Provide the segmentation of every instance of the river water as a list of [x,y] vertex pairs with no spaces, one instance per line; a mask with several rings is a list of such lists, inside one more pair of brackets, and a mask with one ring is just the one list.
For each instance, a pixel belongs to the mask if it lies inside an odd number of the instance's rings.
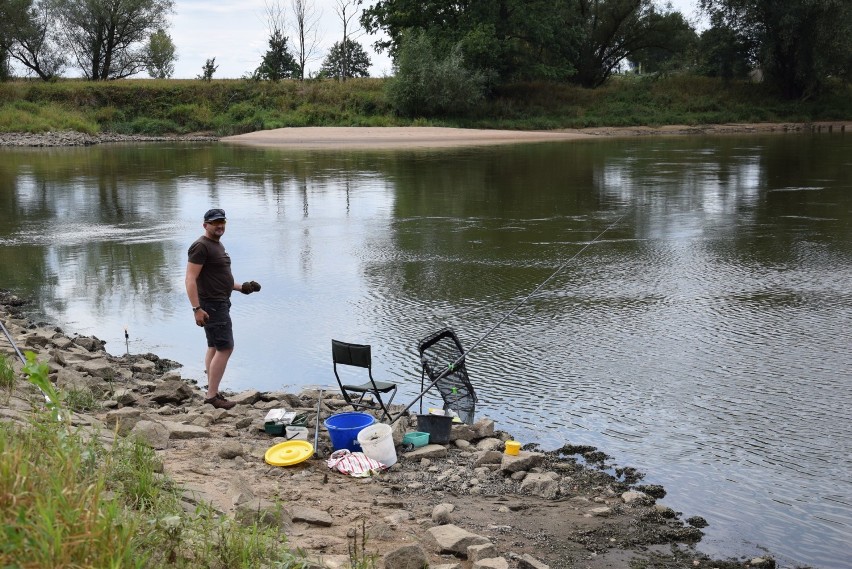
[[613,457],[611,464],[636,467],[669,492],[663,502],[688,516],[701,515],[710,523],[699,549],[721,557],[777,553],[782,566],[804,564],[825,569],[847,568],[852,532],[852,359],[848,332],[852,313],[852,137],[838,134],[704,137],[649,137],[442,150],[301,152],[198,144],[103,145],[90,148],[0,149],[0,286],[35,299],[34,313],[70,332],[98,335],[113,354],[153,352],[183,363],[182,375],[203,382],[203,333],[195,326],[183,288],[187,246],[202,232],[201,216],[208,207],[223,207],[229,215],[225,242],[238,281],[253,279],[264,285],[260,294],[233,297],[236,345],[222,388],[274,390],[333,384],[329,339],[373,344],[374,375],[401,383],[396,402],[411,403],[421,387],[416,341],[443,326],[452,326],[470,352],[467,365],[480,399],[477,416],[488,416],[520,440],[551,449],[567,443],[595,445]]

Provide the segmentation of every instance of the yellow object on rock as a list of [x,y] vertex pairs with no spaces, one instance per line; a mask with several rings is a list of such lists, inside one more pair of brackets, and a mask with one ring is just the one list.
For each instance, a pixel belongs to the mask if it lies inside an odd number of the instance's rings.
[[505,453],[508,455],[518,455],[521,445],[520,443],[516,441],[511,440],[505,442]]
[[298,440],[290,440],[275,445],[267,450],[264,458],[267,463],[274,466],[288,466],[300,463],[306,460],[313,455],[314,450],[313,445],[306,441]]

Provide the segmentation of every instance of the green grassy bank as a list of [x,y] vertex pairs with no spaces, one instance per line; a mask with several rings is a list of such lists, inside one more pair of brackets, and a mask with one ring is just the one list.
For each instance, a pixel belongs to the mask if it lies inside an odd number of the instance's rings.
[[50,130],[74,130],[91,134],[106,132],[147,135],[205,133],[228,135],[274,128],[301,126],[398,126],[419,125],[538,130],[598,126],[659,126],[669,124],[705,124],[735,122],[802,122],[852,119],[852,85],[839,85],[818,99],[804,102],[779,99],[762,85],[683,75],[664,77],[617,77],[604,87],[590,90],[568,85],[534,84],[502,86],[466,117],[398,117],[385,97],[385,79],[355,79],[343,83],[327,80],[264,82],[240,80],[128,80],[96,83],[79,80],[62,80],[52,83],[21,81],[0,83],[0,132],[42,132]]
[[[66,409],[74,409],[73,398],[54,389],[48,377],[49,367],[28,351],[24,374],[49,397],[46,411],[33,411],[28,422],[0,422],[0,528],[0,568],[146,568],[157,567],[228,569],[267,567],[274,569],[301,569],[308,565],[304,557],[290,550],[278,524],[241,523],[218,513],[204,503],[189,512],[178,488],[163,474],[163,466],[150,446],[132,437],[124,438],[72,426]],[[7,406],[18,384],[13,364],[6,356],[0,353],[0,404]]]
[[0,546],[0,567],[134,568],[165,567],[252,568],[262,566],[283,569],[297,569],[306,566],[305,560],[287,549],[285,536],[275,529],[238,523],[201,505],[193,513],[183,510],[177,491],[159,472],[162,468],[151,449],[138,441],[118,439],[112,448],[106,448],[94,438],[86,438],[47,417],[36,415],[27,427],[0,423],[0,451],[4,457],[0,474],[0,517],[4,537]]

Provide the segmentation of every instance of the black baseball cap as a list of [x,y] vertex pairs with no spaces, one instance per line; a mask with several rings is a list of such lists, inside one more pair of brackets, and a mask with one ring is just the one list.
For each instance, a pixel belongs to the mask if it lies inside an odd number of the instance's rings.
[[226,215],[224,209],[215,208],[207,211],[204,215],[204,222],[209,222],[219,220],[226,220]]

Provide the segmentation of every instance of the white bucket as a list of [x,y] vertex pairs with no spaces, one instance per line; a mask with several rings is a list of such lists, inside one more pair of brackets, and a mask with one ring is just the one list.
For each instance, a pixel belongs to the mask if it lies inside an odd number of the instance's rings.
[[357,440],[366,456],[387,466],[391,466],[397,462],[397,457],[392,435],[392,428],[388,425],[381,423],[376,423],[372,425],[364,428],[357,434]]

